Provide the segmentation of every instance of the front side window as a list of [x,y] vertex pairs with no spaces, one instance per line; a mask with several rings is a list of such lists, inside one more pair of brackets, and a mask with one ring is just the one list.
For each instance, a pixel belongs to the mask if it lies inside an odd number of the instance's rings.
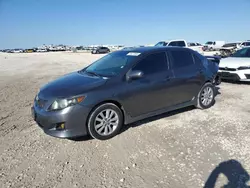
[[172,62],[172,67],[175,69],[189,66],[193,64],[194,64],[193,58],[191,53],[187,51],[183,50],[173,50],[169,52]]
[[157,53],[149,55],[143,59],[139,62],[138,63],[132,70],[139,70],[143,72],[145,74],[143,75],[148,75],[160,72],[167,70],[168,65],[167,64],[166,56],[165,52],[159,52],[161,53]]

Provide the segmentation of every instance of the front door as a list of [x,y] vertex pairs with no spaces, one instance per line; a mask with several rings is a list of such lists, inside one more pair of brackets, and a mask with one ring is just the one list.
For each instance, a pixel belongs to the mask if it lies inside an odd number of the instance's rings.
[[171,89],[173,73],[167,68],[169,68],[165,52],[161,52],[159,53],[155,53],[147,56],[137,63],[132,70],[139,70],[143,72],[144,76],[138,80],[134,80],[125,83],[124,90],[122,97],[124,102],[123,104],[127,112],[130,116],[134,117],[152,112],[170,106],[172,102],[173,93],[172,93]]

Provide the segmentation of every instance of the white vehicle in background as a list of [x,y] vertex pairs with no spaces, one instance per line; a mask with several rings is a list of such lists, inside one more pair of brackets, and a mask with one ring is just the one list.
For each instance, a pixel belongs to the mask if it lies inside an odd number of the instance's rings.
[[219,69],[218,73],[221,78],[226,80],[241,81],[250,81],[250,47],[245,47],[247,48],[243,48],[237,51],[231,56],[227,58],[224,58],[220,60]]
[[227,57],[231,55],[236,52],[239,48],[240,43],[239,42],[236,42],[232,43],[227,43],[224,45],[223,45],[219,51],[220,51],[220,56],[223,57]]
[[210,50],[210,51],[214,50],[218,50],[221,49],[222,46],[225,45],[225,41],[209,41],[205,43],[204,47],[206,50]]
[[11,53],[22,53],[24,51],[21,49],[15,49],[11,50]]
[[188,43],[184,40],[180,39],[180,40],[162,41],[158,42],[155,46],[176,46],[189,48],[198,52],[201,54],[203,54],[203,46],[201,44],[197,43]]
[[39,48],[35,51],[38,52],[47,52],[47,49],[41,48]]
[[247,47],[250,47],[250,41],[245,41],[241,43],[238,45],[238,47],[239,49]]

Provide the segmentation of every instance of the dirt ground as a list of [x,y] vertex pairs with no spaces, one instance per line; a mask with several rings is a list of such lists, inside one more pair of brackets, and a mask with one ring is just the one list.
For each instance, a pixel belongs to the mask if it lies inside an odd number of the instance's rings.
[[83,53],[57,52],[53,53],[11,54],[0,53],[0,187],[22,187],[67,188],[72,187],[109,188],[113,187],[134,188],[151,188],[158,187],[171,188],[188,187],[192,188],[203,187],[207,181],[206,187],[217,187],[230,183],[232,188],[249,184],[250,160],[250,84],[244,84],[222,83],[218,88],[215,105],[207,110],[200,110],[192,108],[188,108],[138,122],[125,127],[121,133],[112,139],[105,141],[94,140],[87,137],[76,140],[60,139],[51,137],[44,134],[31,118],[30,111],[35,94],[42,85],[66,73],[80,69],[101,56]]

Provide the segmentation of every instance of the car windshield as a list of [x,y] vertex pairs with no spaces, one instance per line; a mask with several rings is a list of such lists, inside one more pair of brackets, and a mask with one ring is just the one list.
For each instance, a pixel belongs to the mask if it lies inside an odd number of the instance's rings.
[[165,46],[169,43],[163,41],[162,42],[158,42],[155,46]]
[[236,43],[229,43],[222,46],[223,47],[235,47],[236,45]]
[[92,64],[86,69],[85,70],[86,73],[88,73],[96,75],[105,76],[107,77],[114,76],[118,75],[121,71],[135,59],[140,53],[124,51],[116,51],[118,52],[114,52],[103,57],[96,61]]
[[214,43],[210,41],[205,44],[210,45]]
[[245,57],[250,58],[250,48],[244,48],[242,49],[237,51],[231,56],[234,57],[240,57],[244,58]]

